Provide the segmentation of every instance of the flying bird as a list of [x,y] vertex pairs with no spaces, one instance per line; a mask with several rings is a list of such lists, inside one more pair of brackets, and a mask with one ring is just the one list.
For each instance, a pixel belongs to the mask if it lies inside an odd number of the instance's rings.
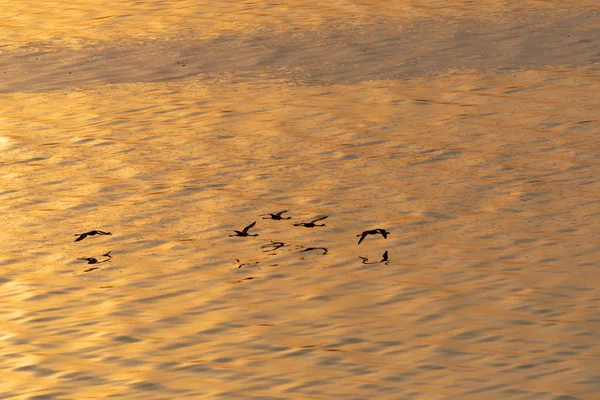
[[377,229],[376,229],[365,231],[361,234],[357,235],[358,238],[360,236],[358,243],[359,244],[365,239],[367,235],[372,235],[381,234],[386,240],[388,235],[391,233],[383,229],[379,228]]
[[293,225],[296,226],[302,226],[310,228],[317,226],[325,226],[325,224],[316,224],[314,223],[323,220],[327,218],[327,216],[325,216],[316,219],[310,222],[306,223],[298,223]]
[[258,236],[258,234],[249,234],[248,231],[255,226],[256,222],[255,220],[254,222],[247,226],[241,231],[233,230],[237,233],[234,235],[228,235],[231,237],[239,236],[241,237],[254,236]]
[[291,217],[287,217],[287,218],[282,217],[282,214],[288,212],[288,210],[284,210],[275,214],[263,214],[258,216],[270,216],[270,218],[262,218],[265,219],[281,220],[286,219],[291,219]]
[[88,236],[101,235],[111,235],[111,232],[106,232],[98,230],[94,230],[80,234],[76,234],[73,236],[80,236],[74,241],[76,242],[80,241],[84,239]]

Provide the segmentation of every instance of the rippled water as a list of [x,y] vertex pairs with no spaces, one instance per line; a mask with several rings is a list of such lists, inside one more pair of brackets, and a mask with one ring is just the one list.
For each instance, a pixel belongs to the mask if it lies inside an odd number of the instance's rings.
[[[390,3],[335,1],[324,7],[313,1],[298,6],[264,2],[122,2],[109,10],[94,0],[77,3],[22,1],[0,11],[7,40],[0,56],[0,206],[1,398],[50,399],[120,398],[361,399],[592,399],[600,392],[599,189],[600,158],[598,80],[600,19],[595,2],[498,2],[398,1]],[[379,226],[392,232],[388,238],[371,236],[358,246],[356,234]],[[228,237],[255,220],[257,237]],[[305,228],[292,225],[326,215],[325,227]],[[77,234],[94,229],[113,233],[74,242]],[[277,221],[258,216],[284,210],[293,219]],[[92,265],[79,258],[106,260]],[[387,250],[389,262],[378,262]]]

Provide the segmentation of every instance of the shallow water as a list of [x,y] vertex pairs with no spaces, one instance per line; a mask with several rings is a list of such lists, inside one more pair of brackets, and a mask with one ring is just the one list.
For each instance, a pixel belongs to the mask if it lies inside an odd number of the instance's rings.
[[[600,17],[592,2],[520,2],[518,7],[490,1],[457,6],[449,2],[334,2],[324,8],[308,1],[296,7],[272,3],[122,2],[110,12],[93,0],[74,7],[58,1],[46,10],[36,2],[24,2],[0,13],[9,40],[0,56],[0,200],[0,256],[1,398],[53,399],[90,398],[208,398],[479,399],[483,398],[590,399],[600,391],[599,178],[598,40]],[[388,239],[370,236],[358,247],[356,234],[378,227],[391,231]],[[227,236],[256,220],[258,237],[236,238]],[[288,210],[291,221],[262,220],[259,214]],[[113,232],[74,242],[74,235],[94,228]],[[305,228],[291,225],[325,215],[325,227]],[[101,256],[111,250],[109,261],[91,265],[77,258]],[[329,252],[301,251],[309,247],[326,247]],[[389,263],[377,263],[387,249]],[[273,251],[271,241],[287,244]]]

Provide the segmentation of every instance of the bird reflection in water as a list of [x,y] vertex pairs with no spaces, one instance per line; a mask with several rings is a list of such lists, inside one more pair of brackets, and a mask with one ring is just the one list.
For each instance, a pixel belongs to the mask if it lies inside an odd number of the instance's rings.
[[[106,258],[102,260],[98,260],[97,258],[89,257],[78,258],[78,260],[87,261],[88,264],[98,264],[106,262],[108,262],[111,260],[112,256],[110,255],[111,251],[110,251],[106,253],[101,256]],[[93,267],[83,271],[85,272],[89,272],[100,268],[98,267]]]
[[249,277],[236,281],[235,283],[240,283],[244,281],[256,279],[260,278],[258,277],[251,277],[253,276]]
[[286,244],[282,242],[276,241],[271,241],[271,243],[261,246],[262,249],[265,249],[262,251],[274,251],[278,249],[286,246]]
[[384,263],[386,266],[388,263],[388,251],[385,251],[382,256],[382,258],[380,261],[376,262],[368,262],[368,258],[366,257],[359,256],[358,258],[362,259],[362,263],[365,264],[373,264]]
[[300,252],[304,252],[316,250],[321,250],[323,251],[322,255],[326,255],[328,252],[327,248],[323,247],[309,247],[305,249],[300,251]]
[[[242,263],[238,265],[237,269],[241,268],[245,266],[250,266],[259,264],[259,261],[255,261],[257,262],[246,263]],[[240,263],[240,260],[238,259],[235,260],[239,263]],[[258,268],[259,270],[261,269],[259,268]]]

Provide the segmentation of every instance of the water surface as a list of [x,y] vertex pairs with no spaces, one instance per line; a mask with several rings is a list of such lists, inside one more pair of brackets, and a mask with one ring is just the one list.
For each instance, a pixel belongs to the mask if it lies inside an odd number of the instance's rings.
[[[389,4],[339,1],[324,7],[313,1],[296,6],[262,2],[121,2],[110,10],[92,0],[76,4],[20,2],[1,12],[7,40],[0,56],[0,206],[1,365],[5,377],[0,384],[2,398],[53,399],[87,398],[394,399],[590,399],[599,392],[599,194],[598,77],[600,18],[593,2],[519,2],[519,6],[490,1],[476,3],[396,1]],[[358,247],[356,234],[379,226],[392,232],[389,238],[369,237]],[[227,235],[256,220],[258,237],[232,238]],[[89,237],[75,244],[73,235],[92,229],[111,231],[113,235]],[[309,229],[291,225],[324,215],[326,226]],[[111,250],[111,261],[90,265],[77,258],[100,256]],[[257,215],[287,210],[291,220],[271,221]],[[377,262],[387,249],[390,262],[363,264],[359,256]],[[300,251],[309,247],[327,247],[328,253]],[[287,245],[275,250],[267,246],[274,240]]]

